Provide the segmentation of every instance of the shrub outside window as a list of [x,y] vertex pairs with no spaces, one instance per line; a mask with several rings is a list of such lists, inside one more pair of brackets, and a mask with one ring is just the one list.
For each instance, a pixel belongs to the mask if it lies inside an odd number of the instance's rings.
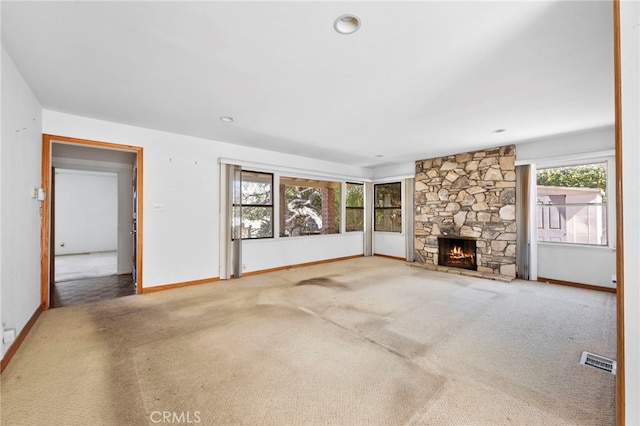
[[340,233],[341,200],[341,183],[290,177],[280,177],[280,237],[307,235],[316,235]]
[[537,170],[537,225],[538,241],[575,244],[608,245],[607,212],[607,162],[602,162],[574,166],[545,168]]
[[374,185],[374,219],[375,217],[374,228],[375,231],[397,232],[402,232],[402,203],[401,182],[380,184]]
[[269,173],[264,173],[248,171],[243,170],[241,181],[241,197],[242,207],[241,211],[242,231],[242,239],[273,238],[273,196],[272,192],[273,184],[273,175]]
[[359,231],[364,231],[364,185],[355,183],[346,183],[346,232]]

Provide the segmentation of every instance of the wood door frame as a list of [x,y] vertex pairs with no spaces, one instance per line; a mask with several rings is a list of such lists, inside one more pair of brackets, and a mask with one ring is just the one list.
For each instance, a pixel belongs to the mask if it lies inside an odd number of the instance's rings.
[[143,247],[142,243],[143,227],[143,147],[90,140],[47,134],[43,134],[42,159],[42,187],[45,193],[45,198],[41,205],[41,306],[43,310],[49,309],[51,300],[49,288],[52,277],[50,277],[50,268],[53,257],[51,253],[52,208],[51,204],[52,196],[51,182],[52,178],[52,145],[55,141],[73,145],[130,152],[136,153],[137,175],[136,173],[137,187],[137,222],[136,245],[136,272],[137,294],[142,294],[142,261]]
[[626,422],[625,369],[624,312],[624,236],[623,203],[623,167],[622,150],[623,146],[622,135],[622,98],[621,53],[620,4],[620,0],[613,0],[613,47],[614,53],[613,57],[614,65],[614,127],[615,161],[616,223],[616,306],[617,360],[616,385],[615,389],[616,425],[623,426]]

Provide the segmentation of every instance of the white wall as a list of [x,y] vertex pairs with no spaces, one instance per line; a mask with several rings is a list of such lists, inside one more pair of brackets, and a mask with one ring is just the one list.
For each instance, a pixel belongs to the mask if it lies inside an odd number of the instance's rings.
[[118,175],[114,173],[109,173],[62,169],[56,169],[55,182],[55,255],[113,251],[117,251],[118,207]]
[[349,232],[342,234],[290,237],[272,239],[244,240],[242,246],[242,254],[243,272],[250,272],[257,271],[330,259],[358,255],[363,255],[363,232]]
[[[537,251],[537,276],[552,279],[606,287],[615,287],[611,277],[616,274],[615,235],[615,209],[614,172],[612,165],[609,170],[608,206],[610,247],[603,247],[548,243],[531,242],[537,246],[531,249],[533,254]],[[591,130],[560,135],[523,143],[516,144],[516,164],[555,165],[559,165],[579,159],[586,161],[613,154],[614,144],[614,130],[612,126],[608,126]]]
[[627,425],[640,425],[640,246],[640,225],[639,221],[640,203],[640,128],[639,124],[640,110],[640,87],[639,83],[640,67],[640,3],[636,1],[620,1],[621,26],[622,90],[622,116],[623,194],[624,236],[625,240],[624,253],[624,326],[625,361],[625,419]]
[[401,163],[392,165],[380,166],[377,167],[372,170],[372,178],[378,181],[390,181],[396,178],[413,177],[415,176],[415,161],[413,162]]
[[613,125],[589,130],[558,135],[533,140],[516,144],[516,160],[517,164],[523,164],[534,163],[541,160],[548,161],[554,160],[559,161],[575,158],[581,154],[586,158],[591,154],[597,154],[614,149],[614,130]]
[[[369,177],[370,171],[364,168],[278,153],[92,119],[45,110],[43,114],[43,132],[79,138],[139,146],[143,148],[143,286],[147,287],[219,277],[219,158],[237,159],[240,164],[258,163],[267,167],[271,165],[281,169],[292,168],[316,175],[338,175],[361,179]],[[279,267],[292,258],[298,263],[313,262],[322,257],[332,258],[350,254],[356,245],[350,235],[318,237],[326,247],[309,250],[297,250],[294,257],[291,253],[299,242],[293,240],[276,244],[265,251],[259,250],[252,259],[250,248],[245,248],[243,258],[248,271]],[[362,253],[361,244],[358,249]]]
[[385,232],[374,232],[373,251],[374,254],[383,255],[402,258],[406,258],[405,243],[405,233]]
[[604,287],[615,288],[612,278],[616,273],[616,258],[614,249],[602,247],[595,247],[575,245],[575,246],[551,243],[538,244],[538,277],[592,285]]
[[[8,329],[15,328],[18,335],[40,304],[40,202],[30,197],[31,187],[39,187],[41,182],[42,109],[38,101],[17,70],[11,58],[2,47],[1,81],[2,105],[1,117],[2,127],[1,131],[2,139],[0,146],[0,188],[1,194],[0,217],[0,315],[3,327]],[[2,343],[2,357],[10,346]]]

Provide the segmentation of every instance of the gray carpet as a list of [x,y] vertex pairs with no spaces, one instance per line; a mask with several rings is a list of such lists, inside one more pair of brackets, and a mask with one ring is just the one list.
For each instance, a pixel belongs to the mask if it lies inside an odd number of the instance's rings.
[[614,375],[578,363],[583,350],[615,358],[615,294],[523,281],[505,283],[423,270],[392,260],[377,257],[357,259],[124,298],[44,312],[2,376],[2,424],[114,424],[155,424],[165,411],[184,424],[239,425],[495,425],[614,424]]
[[54,270],[55,274],[55,282],[63,282],[88,278],[109,276],[117,274],[117,251],[110,251],[108,252],[99,252],[75,254],[63,255],[58,255],[54,257],[55,266]]

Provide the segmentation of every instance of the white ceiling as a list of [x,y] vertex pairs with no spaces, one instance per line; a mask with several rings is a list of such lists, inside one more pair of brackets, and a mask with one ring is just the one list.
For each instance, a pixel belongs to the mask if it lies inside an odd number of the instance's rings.
[[[2,43],[44,108],[111,121],[367,167],[414,160],[613,124],[613,51],[612,7],[609,1],[562,1],[286,2],[20,2],[2,1]],[[359,32],[340,36],[333,28],[335,18],[346,13],[357,14],[363,22]],[[219,116],[233,116],[233,124],[220,121]],[[493,133],[503,127],[507,132]]]

